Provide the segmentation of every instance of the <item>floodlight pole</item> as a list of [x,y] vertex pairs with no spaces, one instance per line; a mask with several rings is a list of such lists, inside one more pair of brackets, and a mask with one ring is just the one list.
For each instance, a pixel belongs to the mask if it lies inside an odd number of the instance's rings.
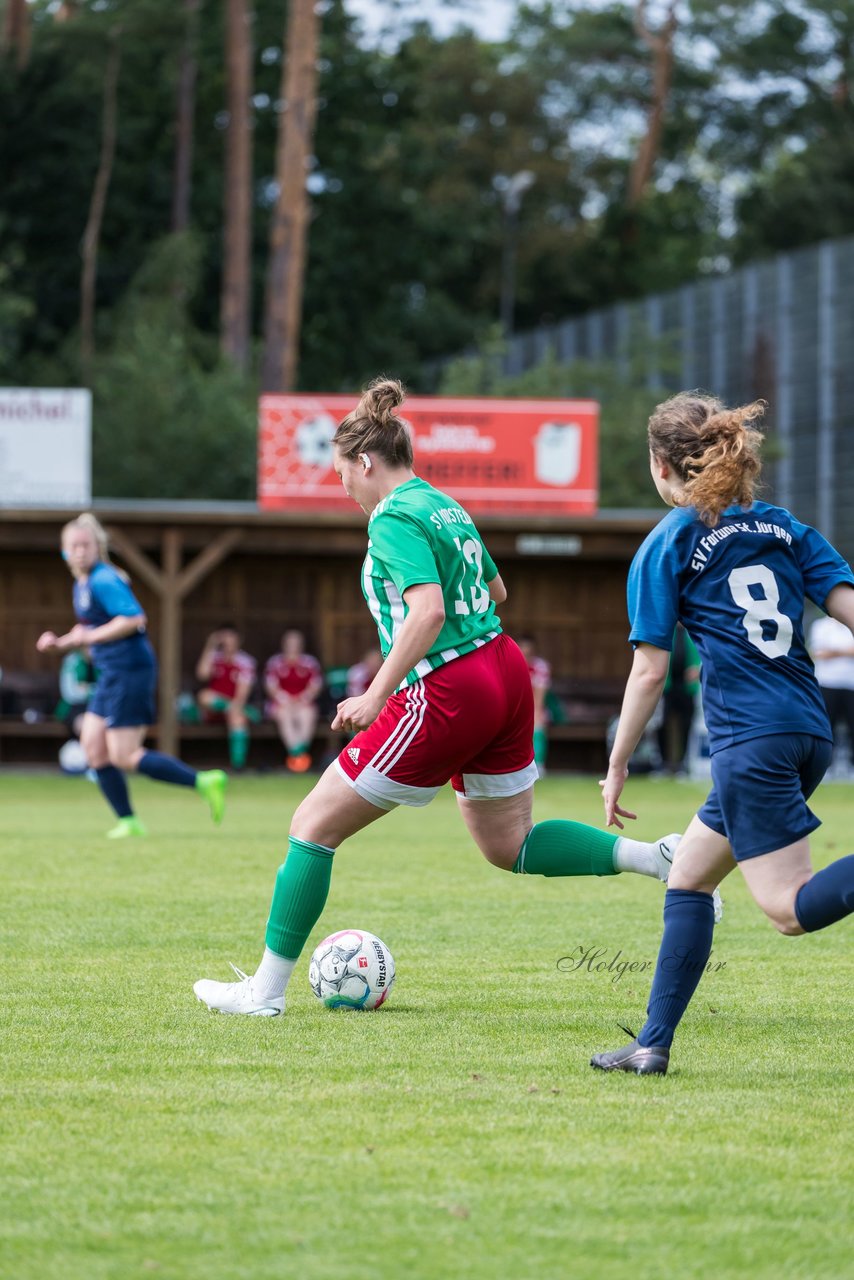
[[500,307],[500,321],[502,334],[506,339],[513,335],[514,326],[519,212],[523,195],[535,182],[535,174],[529,170],[520,170],[508,180],[503,190],[504,232],[503,236]]

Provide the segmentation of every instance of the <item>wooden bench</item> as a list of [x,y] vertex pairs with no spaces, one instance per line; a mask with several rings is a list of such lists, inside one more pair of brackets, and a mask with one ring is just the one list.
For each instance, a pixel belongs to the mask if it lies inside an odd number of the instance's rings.
[[[562,719],[548,725],[549,765],[553,770],[570,769],[587,772],[603,770],[607,762],[606,733],[608,724],[619,711],[624,684],[622,680],[563,678],[553,680],[553,691],[559,703]],[[19,715],[0,715],[0,763],[38,764],[55,762],[59,746],[69,736],[66,725],[41,712],[38,719],[30,721]],[[178,725],[180,753],[189,763],[220,764],[227,760],[226,728],[223,722],[182,722]],[[281,767],[284,751],[275,724],[265,719],[250,725],[249,767]],[[329,759],[346,744],[346,735],[330,729],[328,719],[321,717],[313,739],[312,754],[316,765]],[[156,726],[149,738],[156,742]]]
[[[227,731],[223,722],[181,722],[178,727],[182,759],[185,755],[189,762],[199,759],[208,764],[216,758],[216,763],[222,763],[227,754]],[[249,725],[250,742],[248,768],[278,766],[284,763],[285,749],[276,726],[271,720],[265,719]],[[339,731],[333,731],[326,720],[320,718],[312,742],[312,756],[315,766],[337,753],[346,743],[346,735]]]
[[[59,747],[70,735],[65,723],[48,716],[34,720],[25,720],[22,716],[0,715],[0,764],[34,764],[55,763]],[[215,723],[182,723],[179,727],[180,755],[184,755],[185,744],[190,762],[195,758],[208,762],[222,763],[228,758],[225,724]],[[250,726],[250,752],[249,767],[283,761],[284,752],[276,726],[267,720]],[[311,748],[316,763],[342,748],[346,740],[345,735],[332,729],[322,721],[317,727]],[[154,725],[147,740],[153,745],[156,741],[157,729]],[[254,742],[263,746],[253,761],[252,748]]]
[[624,681],[607,678],[590,678],[558,677],[553,679],[551,691],[559,706],[561,719],[555,719],[548,725],[549,753],[549,767],[553,769],[570,768],[585,772],[603,770],[607,764],[607,728],[613,717],[619,713],[624,686]]

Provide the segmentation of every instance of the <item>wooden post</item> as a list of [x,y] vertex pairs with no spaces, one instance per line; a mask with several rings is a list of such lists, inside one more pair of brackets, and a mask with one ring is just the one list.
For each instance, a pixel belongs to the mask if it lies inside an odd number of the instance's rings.
[[182,570],[179,576],[178,591],[182,599],[236,547],[242,538],[242,530],[233,528],[220,534]]
[[184,597],[235,548],[242,538],[242,529],[229,529],[219,535],[187,565],[182,568],[183,537],[180,529],[170,528],[163,533],[160,645],[160,706],[158,744],[161,751],[173,755],[179,754],[179,725],[176,705],[181,683],[181,637]]
[[182,603],[179,587],[183,540],[182,531],[176,528],[166,528],[162,540],[162,580],[160,630],[160,696],[158,742],[159,750],[172,756],[178,754],[178,727],[176,701],[180,690],[180,642]]

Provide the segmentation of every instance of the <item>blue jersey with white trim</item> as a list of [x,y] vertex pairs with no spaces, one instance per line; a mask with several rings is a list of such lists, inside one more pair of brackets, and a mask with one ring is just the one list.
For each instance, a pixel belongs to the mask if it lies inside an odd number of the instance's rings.
[[[134,617],[144,612],[125,578],[110,564],[98,562],[93,567],[85,581],[74,581],[73,602],[75,614],[79,621],[88,627],[99,627],[119,616]],[[129,636],[92,645],[93,661],[98,671],[117,672],[137,669],[155,664],[154,653],[144,628]]]
[[702,523],[693,508],[673,508],[646,538],[630,567],[627,592],[631,643],[647,643],[670,651],[676,622],[682,621],[700,654],[703,702],[711,752],[762,735],[795,732],[833,738],[804,637],[803,610],[806,597],[822,608],[831,588],[844,583],[854,586],[852,569],[823,536],[781,507],[756,501],[748,507],[730,506],[712,529]]

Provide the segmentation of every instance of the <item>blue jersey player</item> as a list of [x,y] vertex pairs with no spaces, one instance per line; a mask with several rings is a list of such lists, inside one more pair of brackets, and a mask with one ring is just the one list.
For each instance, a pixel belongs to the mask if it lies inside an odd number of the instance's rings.
[[112,839],[146,834],[132,807],[124,774],[133,770],[161,781],[196,788],[208,802],[215,821],[222,820],[226,775],[218,770],[198,772],[170,756],[143,747],[146,729],[155,721],[156,658],[146,633],[146,617],[126,578],[108,560],[106,533],[93,515],[85,513],[65,526],[62,533],[62,554],[74,579],[73,602],[77,623],[65,636],[45,631],[37,642],[38,651],[64,653],[84,646],[90,649],[98,678],[84,714],[80,737],[90,767],[94,769],[101,789],[119,821],[107,834]]
[[622,818],[636,816],[619,805],[632,753],[658,701],[665,680],[674,626],[682,621],[700,653],[703,703],[711,752],[712,790],[679,844],[665,899],[663,936],[644,1026],[635,1040],[619,1050],[594,1055],[591,1065],[604,1069],[664,1075],[675,1029],[698,983],[711,951],[713,927],[712,892],[737,863],[754,899],[779,931],[789,936],[820,930],[854,911],[854,856],[848,856],[813,874],[808,836],[821,824],[806,804],[831,761],[832,733],[804,640],[802,616],[806,598],[849,627],[854,626],[854,576],[848,564],[817,531],[803,524],[783,508],[752,500],[759,470],[761,403],[730,410],[711,397],[685,392],[658,406],[649,423],[651,473],[660,496],[673,509],[646,538],[629,569],[628,602],[634,658],[603,793],[607,823],[622,827]]

